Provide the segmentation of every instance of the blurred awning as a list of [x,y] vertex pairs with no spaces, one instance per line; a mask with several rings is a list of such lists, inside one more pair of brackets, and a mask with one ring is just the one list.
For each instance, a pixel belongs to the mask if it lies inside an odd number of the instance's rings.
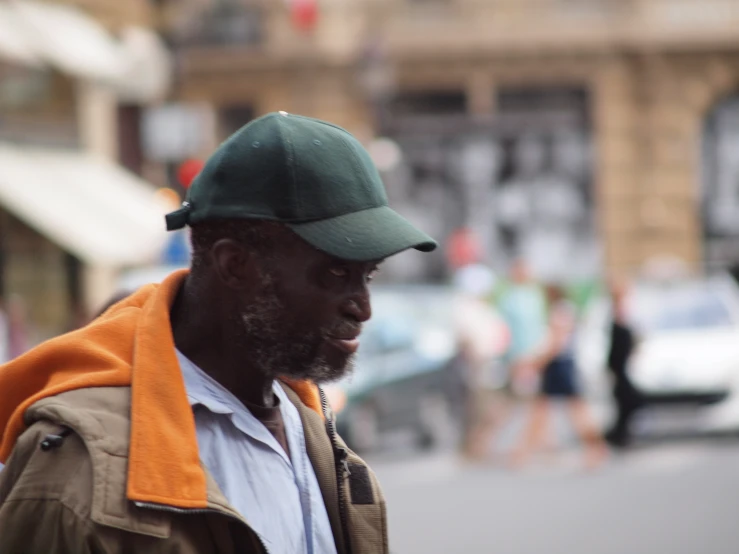
[[90,265],[116,267],[145,264],[157,261],[168,238],[165,228],[163,215],[166,209],[156,197],[154,188],[134,175],[115,165],[77,152],[37,149],[0,143],[0,206],[52,241]]
[[120,47],[115,39],[97,22],[79,10],[68,6],[28,0],[18,0],[9,2],[8,7],[14,11],[29,46],[46,62],[62,71],[78,77],[107,80],[117,80],[122,72],[120,57]]
[[28,40],[26,31],[18,13],[7,3],[0,2],[0,59],[5,59],[26,66],[42,66],[43,62]]
[[170,82],[171,64],[170,55],[161,39],[152,30],[141,27],[130,27],[122,30],[120,41],[94,19],[76,7],[31,0],[11,0],[6,2],[0,2],[0,58],[25,65],[47,65],[76,78],[95,80],[108,83],[128,99],[146,101],[160,99],[166,92]]

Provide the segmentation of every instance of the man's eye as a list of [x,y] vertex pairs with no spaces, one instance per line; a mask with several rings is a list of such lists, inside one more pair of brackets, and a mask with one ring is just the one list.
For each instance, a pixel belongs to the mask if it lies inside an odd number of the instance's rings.
[[368,273],[367,277],[367,281],[371,281],[376,277],[380,270],[380,268],[379,267],[375,267]]
[[334,276],[342,278],[347,276],[349,271],[345,268],[336,266],[338,267],[333,267],[329,269],[329,272]]

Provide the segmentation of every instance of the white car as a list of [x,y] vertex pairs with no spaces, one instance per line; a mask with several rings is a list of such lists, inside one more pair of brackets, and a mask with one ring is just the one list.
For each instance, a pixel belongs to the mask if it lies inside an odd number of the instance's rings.
[[[721,275],[704,280],[686,280],[659,282],[639,282],[632,287],[627,300],[627,313],[636,333],[638,343],[629,363],[628,372],[634,385],[648,397],[655,399],[653,406],[669,406],[670,415],[663,417],[658,427],[670,420],[686,430],[698,431],[739,430],[739,290],[731,277]],[[582,323],[578,349],[581,368],[589,385],[606,393],[607,385],[605,366],[609,344],[610,304],[604,297],[595,301],[586,312]]]

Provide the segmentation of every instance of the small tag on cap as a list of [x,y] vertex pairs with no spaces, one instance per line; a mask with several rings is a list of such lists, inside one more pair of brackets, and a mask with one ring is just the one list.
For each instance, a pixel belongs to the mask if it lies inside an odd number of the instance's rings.
[[166,215],[165,217],[167,229],[169,231],[181,229],[185,227],[189,220],[189,215],[191,210],[191,206],[188,202],[184,202],[181,208]]

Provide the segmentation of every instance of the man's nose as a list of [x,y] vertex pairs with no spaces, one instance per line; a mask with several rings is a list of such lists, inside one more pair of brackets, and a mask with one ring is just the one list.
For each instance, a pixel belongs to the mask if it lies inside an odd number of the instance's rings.
[[346,314],[360,323],[362,323],[370,319],[372,314],[371,308],[370,295],[369,290],[364,286],[362,291],[352,295],[348,298],[345,307]]

